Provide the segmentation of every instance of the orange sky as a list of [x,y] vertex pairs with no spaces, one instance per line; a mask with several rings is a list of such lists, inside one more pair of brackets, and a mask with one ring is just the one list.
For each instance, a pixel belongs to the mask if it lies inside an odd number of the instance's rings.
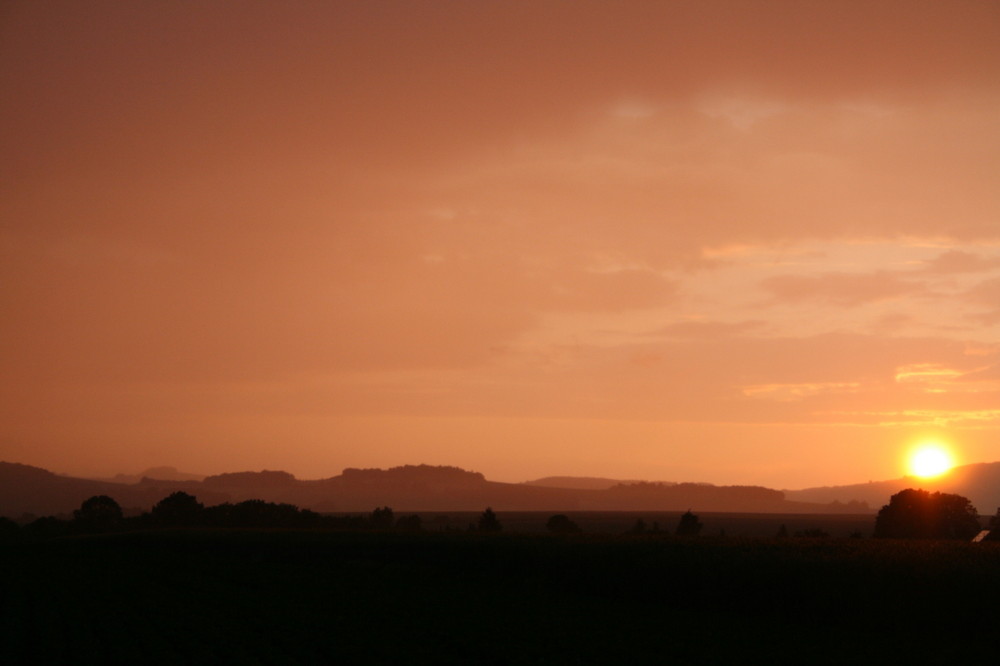
[[904,454],[917,439],[934,435],[950,443],[960,463],[1000,460],[1000,3],[994,2],[532,2],[27,2],[0,6],[0,457],[74,474],[105,475],[163,464],[202,473],[269,468],[318,479],[343,469],[420,463],[457,465],[508,482],[561,474],[804,487],[902,476]]

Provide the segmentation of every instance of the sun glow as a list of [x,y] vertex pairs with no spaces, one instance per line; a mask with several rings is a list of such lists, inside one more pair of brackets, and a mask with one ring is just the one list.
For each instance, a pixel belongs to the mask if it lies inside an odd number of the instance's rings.
[[949,471],[953,465],[953,461],[950,452],[942,445],[938,443],[926,443],[921,445],[912,452],[909,459],[909,468],[912,475],[923,478],[929,478],[939,476]]

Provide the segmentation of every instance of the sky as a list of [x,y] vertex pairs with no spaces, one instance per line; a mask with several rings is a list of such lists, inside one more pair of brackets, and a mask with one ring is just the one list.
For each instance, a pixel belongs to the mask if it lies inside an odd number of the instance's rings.
[[168,464],[197,474],[280,468],[305,479],[334,476],[344,468],[428,463],[459,466],[503,482],[569,475],[799,488],[902,477],[907,450],[928,437],[948,445],[958,463],[1000,461],[1000,1],[763,2],[252,2],[5,2],[0,5],[0,444],[0,458],[77,475],[108,475]]

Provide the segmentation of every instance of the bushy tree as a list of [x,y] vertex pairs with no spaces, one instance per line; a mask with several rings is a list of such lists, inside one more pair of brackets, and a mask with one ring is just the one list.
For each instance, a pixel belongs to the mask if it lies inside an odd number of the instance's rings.
[[299,510],[296,506],[285,503],[273,503],[258,499],[252,499],[234,504],[227,503],[205,508],[202,514],[202,524],[218,527],[261,528],[288,528],[311,527],[320,524],[319,515],[310,511]]
[[394,523],[394,515],[393,511],[389,506],[376,508],[370,515],[370,523],[373,528],[383,530],[391,529]]
[[82,503],[80,508],[73,512],[73,521],[76,526],[86,531],[103,531],[112,529],[120,524],[123,518],[123,513],[118,503],[111,497],[105,495],[91,496]]
[[163,499],[153,507],[150,515],[154,523],[166,526],[184,526],[197,524],[202,516],[204,508],[197,498],[181,491],[177,491]]
[[495,513],[489,506],[481,515],[478,521],[478,530],[482,532],[498,532],[502,530],[502,526]]
[[27,537],[38,538],[51,538],[63,536],[71,533],[71,523],[52,516],[43,516],[25,525],[22,529],[21,533]]
[[572,534],[581,532],[579,526],[567,516],[563,514],[557,514],[550,517],[546,523],[546,527],[549,532],[555,534]]
[[977,511],[968,499],[960,495],[936,492],[932,493],[921,489],[905,489],[893,495],[888,505],[883,506],[876,519],[874,536],[893,538],[970,539],[980,531]]
[[696,536],[701,532],[703,525],[697,516],[688,510],[680,518],[675,534],[679,536]]

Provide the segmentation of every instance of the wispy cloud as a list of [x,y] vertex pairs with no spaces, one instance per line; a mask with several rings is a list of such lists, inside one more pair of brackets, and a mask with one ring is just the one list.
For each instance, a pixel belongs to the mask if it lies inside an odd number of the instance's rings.
[[[0,458],[12,443],[80,461],[79,442],[103,442],[92,458],[135,470],[160,462],[212,472],[207,456],[332,473],[378,449],[422,459],[449,437],[468,464],[512,476],[525,459],[559,467],[574,447],[579,466],[609,465],[641,422],[651,425],[629,477],[645,477],[641,467],[699,455],[706,479],[727,464],[730,478],[792,457],[760,453],[799,450],[798,473],[814,473],[816,457],[794,442],[793,428],[829,425],[833,414],[972,414],[990,410],[1000,329],[1000,199],[996,182],[1000,64],[996,3],[919,3],[879,0],[863,3],[653,3],[466,3],[460,11],[438,3],[195,3],[179,12],[158,3],[48,6],[24,2],[4,13],[0,162]],[[896,435],[886,430],[845,458],[843,474],[885,464]],[[833,452],[855,445],[820,427],[809,436]],[[545,433],[525,445],[518,432]],[[172,460],[138,460],[158,450]]]
[[1000,270],[1000,253],[990,256],[985,256],[981,254],[960,250],[951,250],[923,263],[922,270],[928,273],[939,274],[980,273]]
[[924,292],[924,288],[921,284],[903,279],[896,274],[885,272],[876,272],[867,274],[829,273],[817,276],[783,275],[768,278],[762,282],[763,288],[769,292],[780,302],[823,301],[844,307],[851,307],[867,303],[890,300]]

